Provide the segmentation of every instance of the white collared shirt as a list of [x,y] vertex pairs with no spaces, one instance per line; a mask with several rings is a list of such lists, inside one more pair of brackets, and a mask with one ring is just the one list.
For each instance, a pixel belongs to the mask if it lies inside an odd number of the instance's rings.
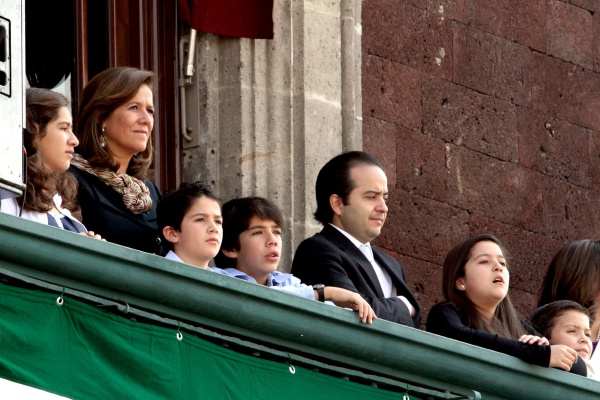
[[[374,259],[374,257],[372,256],[370,262],[373,267],[376,274],[385,297],[393,297],[397,295],[397,291],[393,284],[390,276],[388,272],[381,268]],[[372,255],[372,248],[368,242],[364,244],[359,241],[347,232],[332,224],[330,224],[345,236],[362,252],[361,246],[367,246]]]
[[[385,298],[393,297],[397,297],[404,302],[410,312],[411,316],[415,314],[415,309],[405,296],[397,296],[397,290],[393,284],[389,273],[384,269],[380,267],[374,259],[372,248],[369,242],[363,244],[350,234],[335,225],[330,223],[330,225],[336,229],[346,237],[362,252],[361,246],[366,246],[371,253],[370,262],[376,274]],[[370,258],[366,256],[368,260]]]
[[[7,199],[2,199],[0,209],[1,212],[18,217],[20,213],[20,217],[32,221],[44,224],[49,225],[47,212],[40,212],[28,210],[21,210],[21,206],[17,202],[16,198],[9,198]],[[62,208],[62,199],[60,195],[56,194],[53,197],[53,202],[55,207],[64,217],[68,217],[78,230],[80,232],[87,232],[87,230],[83,224],[72,216],[70,210]],[[58,221],[61,217],[56,215],[57,224],[62,225],[62,221]]]

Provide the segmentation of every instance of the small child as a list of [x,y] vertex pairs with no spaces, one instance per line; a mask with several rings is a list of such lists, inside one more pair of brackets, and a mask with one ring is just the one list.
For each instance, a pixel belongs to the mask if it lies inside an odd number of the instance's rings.
[[362,322],[371,323],[376,317],[371,307],[359,294],[341,288],[319,285],[310,286],[304,284],[297,278],[292,275],[276,271],[281,257],[283,219],[280,211],[277,206],[267,199],[259,197],[247,197],[229,201],[223,205],[224,233],[222,248],[215,259],[217,267],[213,270],[241,279],[298,295],[313,300],[323,301],[328,300],[341,307],[350,308],[358,312]]
[[222,218],[219,198],[208,184],[200,181],[193,183],[182,183],[177,190],[169,192],[160,202],[157,209],[159,231],[163,237],[163,243],[169,251],[165,258],[185,263],[205,269],[209,268],[209,262],[218,253],[223,235]]
[[589,310],[574,301],[566,300],[558,300],[545,305],[537,309],[531,316],[531,322],[537,330],[554,344],[560,344],[569,346],[577,352],[578,356],[586,362],[588,373],[588,377],[597,379],[594,372],[589,364],[589,360],[592,353],[592,346],[590,324],[590,315]]

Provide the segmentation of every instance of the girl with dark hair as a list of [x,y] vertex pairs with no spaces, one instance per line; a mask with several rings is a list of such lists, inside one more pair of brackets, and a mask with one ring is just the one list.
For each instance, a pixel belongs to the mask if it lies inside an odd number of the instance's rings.
[[80,146],[73,160],[71,169],[79,183],[78,198],[81,209],[83,224],[103,235],[108,241],[150,253],[161,253],[160,239],[157,224],[156,209],[160,195],[158,188],[147,177],[153,154],[151,136],[154,124],[153,92],[155,87],[155,75],[151,72],[129,67],[119,67],[105,70],[94,77],[84,89],[81,99],[77,124]]
[[491,235],[477,235],[460,242],[447,254],[443,268],[443,291],[446,302],[435,305],[429,313],[427,321],[427,331],[517,357],[527,362],[546,367],[554,367],[586,376],[585,363],[579,360],[576,351],[564,345],[549,345],[547,338],[539,337],[531,327],[519,319],[508,295],[509,281],[509,270],[505,253],[498,239]]
[[3,199],[0,207],[3,212],[70,231],[87,234],[93,237],[99,237],[85,228],[71,213],[77,213],[79,209],[76,202],[77,182],[71,174],[67,173],[75,148],[79,143],[72,130],[72,120],[68,101],[62,94],[39,88],[29,88],[26,92],[26,127],[23,131],[23,140],[27,156],[27,178],[25,194],[21,199]]

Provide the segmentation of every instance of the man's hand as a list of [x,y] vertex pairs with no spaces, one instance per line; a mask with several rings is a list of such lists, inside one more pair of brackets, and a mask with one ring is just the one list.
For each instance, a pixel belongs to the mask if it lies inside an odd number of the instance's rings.
[[344,308],[349,308],[358,312],[358,314],[362,322],[371,324],[373,320],[378,319],[370,305],[357,293],[344,289],[330,286],[326,286],[324,289],[325,300],[332,301],[336,306]]
[[93,231],[89,231],[86,233],[87,232],[82,232],[79,234],[93,238],[104,241],[106,241],[106,240],[102,238],[99,234],[95,234]]

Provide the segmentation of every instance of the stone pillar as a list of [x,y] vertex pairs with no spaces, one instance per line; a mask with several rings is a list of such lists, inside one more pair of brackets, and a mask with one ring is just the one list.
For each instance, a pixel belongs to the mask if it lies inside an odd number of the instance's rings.
[[282,209],[285,219],[283,255],[280,270],[289,271],[293,251],[301,240],[321,229],[311,216],[315,209],[314,184],[318,171],[327,160],[344,150],[362,149],[361,84],[361,55],[360,0],[275,0],[273,15],[275,35],[273,40],[232,39],[209,34],[200,34],[197,41],[196,75],[193,86],[188,89],[187,101],[197,105],[198,115],[190,116],[199,127],[199,134],[192,146],[184,150],[184,180],[191,181],[201,179],[212,182],[224,201],[237,197],[255,195],[270,198]]

